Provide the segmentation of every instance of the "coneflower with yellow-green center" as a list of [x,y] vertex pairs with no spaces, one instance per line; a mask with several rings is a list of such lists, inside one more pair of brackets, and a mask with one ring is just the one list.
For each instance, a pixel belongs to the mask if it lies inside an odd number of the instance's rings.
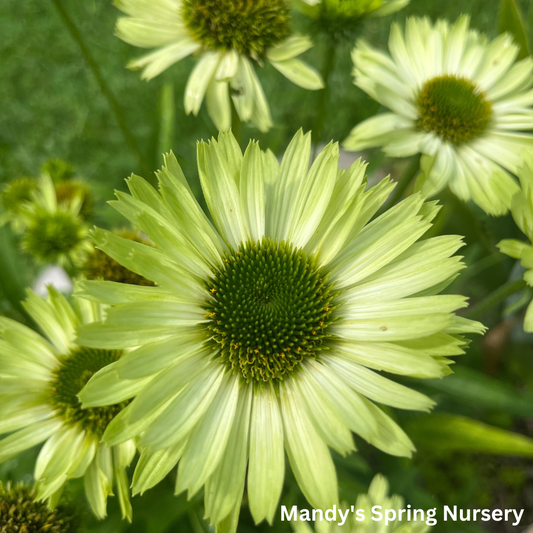
[[428,411],[434,404],[429,398],[382,375],[380,371],[426,378],[440,378],[449,373],[450,357],[463,353],[465,333],[482,333],[483,325],[454,315],[467,302],[463,296],[438,294],[464,266],[454,254],[462,245],[460,237],[450,235],[420,240],[440,208],[417,193],[372,220],[394,187],[388,179],[367,190],[364,164],[359,160],[347,170],[338,169],[338,145],[329,143],[310,167],[311,134],[296,133],[280,164],[272,152],[262,152],[255,141],[242,153],[230,131],[209,143],[198,143],[198,169],[209,216],[201,210],[175,157],[167,154],[164,168],[158,173],[159,193],[140,177],[132,176],[127,182],[132,195],[119,192],[111,205],[148,236],[156,247],[143,245],[97,228],[92,234],[96,245],[119,263],[157,284],[151,288],[101,281],[83,281],[78,284],[77,295],[111,305],[104,321],[79,328],[77,343],[92,348],[134,349],[91,379],[79,396],[87,408],[108,404],[108,395],[147,380],[145,387],[131,393],[132,402],[110,423],[102,439],[113,446],[137,434],[142,453],[133,480],[133,493],[146,491],[178,464],[176,493],[187,491],[190,498],[204,488],[207,519],[225,529],[236,526],[245,487],[254,521],[273,520],[284,481],[285,452],[303,494],[315,508],[328,508],[338,503],[336,471],[328,447],[344,455],[355,450],[352,431],[390,455],[410,456],[415,449],[406,434],[376,403],[403,409]]
[[87,497],[95,516],[105,518],[107,497],[116,490],[124,518],[132,519],[126,468],[135,456],[135,444],[129,439],[117,446],[108,446],[100,442],[108,423],[127,405],[128,398],[114,392],[109,406],[83,410],[77,395],[92,376],[120,359],[124,351],[113,349],[95,349],[79,346],[74,341],[76,327],[102,319],[102,308],[97,304],[75,298],[74,309],[61,294],[49,286],[48,298],[44,299],[29,291],[24,307],[43,332],[44,336],[12,320],[0,316],[0,436],[0,463],[42,442],[34,473],[38,500],[47,500],[52,508],[56,505],[68,480],[83,477]]
[[197,115],[205,97],[208,112],[218,130],[227,130],[232,124],[232,101],[241,122],[251,121],[260,131],[267,131],[272,125],[270,110],[260,82],[253,67],[268,62],[292,82],[306,89],[315,90],[322,88],[321,76],[297,57],[312,46],[310,39],[293,33],[290,28],[289,0],[151,0],[116,0],[116,6],[129,16],[118,19],[116,34],[125,42],[143,48],[157,48],[157,50],[129,63],[130,68],[143,69],[142,78],[150,80],[175,63],[192,54],[199,57],[186,85],[184,103],[186,113]]
[[359,41],[353,53],[355,84],[390,111],[367,119],[355,127],[343,144],[346,149],[356,151],[378,146],[390,157],[406,157],[421,153],[421,173],[416,186],[427,196],[435,195],[447,186],[463,201],[471,200],[492,216],[505,214],[511,205],[512,198],[519,188],[514,178],[523,161],[521,153],[526,148],[533,149],[533,136],[529,131],[533,129],[533,59],[529,58],[514,62],[520,49],[508,34],[502,34],[492,41],[469,27],[469,17],[461,16],[453,25],[443,20],[432,23],[426,18],[408,18],[404,32],[397,23],[392,25],[389,43],[390,55],[377,50],[364,41]]

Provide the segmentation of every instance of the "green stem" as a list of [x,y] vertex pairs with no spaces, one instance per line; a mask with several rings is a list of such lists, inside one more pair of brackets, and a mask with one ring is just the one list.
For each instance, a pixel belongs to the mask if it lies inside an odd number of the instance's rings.
[[232,130],[233,134],[242,150],[244,151],[242,135],[242,122],[238,114],[233,102],[233,100],[231,104],[232,112]]
[[81,34],[66,10],[61,0],[52,0],[60,16],[72,37],[77,44],[87,64],[97,81],[102,93],[107,100],[112,112],[115,117],[126,142],[137,159],[139,167],[145,175],[149,180],[153,174],[142,153],[136,139],[128,127],[126,118],[120,105],[105,80],[96,61],[93,57],[90,51],[84,42]]
[[472,319],[477,318],[487,311],[505,301],[509,297],[521,291],[526,287],[526,282],[522,279],[512,281],[505,284],[500,287],[488,296],[471,308],[465,313],[465,317]]
[[406,167],[403,173],[398,180],[395,188],[391,196],[388,201],[383,207],[381,211],[385,211],[397,203],[402,197],[414,179],[417,175],[420,168],[420,154],[412,158]]
[[312,132],[312,142],[314,146],[313,152],[313,159],[316,154],[317,148],[323,136],[323,132],[327,111],[327,104],[330,90],[329,79],[334,67],[336,51],[336,44],[332,41],[327,44],[324,54],[322,64],[322,72],[321,72],[324,84],[324,88],[320,90],[318,95],[317,110]]

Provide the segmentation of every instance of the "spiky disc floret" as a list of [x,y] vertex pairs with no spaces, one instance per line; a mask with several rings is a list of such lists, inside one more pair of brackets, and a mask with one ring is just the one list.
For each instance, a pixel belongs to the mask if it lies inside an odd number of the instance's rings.
[[234,49],[238,52],[254,57],[261,56],[269,48],[279,43],[289,35],[289,8],[286,0],[184,0],[182,7],[182,14],[186,25],[194,37],[207,48],[227,50]]
[[56,183],[64,180],[68,180],[74,176],[74,168],[69,162],[56,158],[47,160],[43,165],[41,169],[44,173],[48,174],[52,179]]
[[224,259],[225,267],[215,272],[207,287],[212,297],[207,305],[208,329],[220,351],[217,357],[235,373],[240,373],[246,381],[267,382],[284,379],[292,374],[299,363],[305,358],[318,358],[322,350],[327,349],[328,327],[333,321],[332,315],[335,295],[324,271],[316,266],[314,259],[286,242],[264,239],[259,242],[249,242],[241,245],[238,250],[231,250]]
[[479,136],[487,129],[492,115],[492,106],[481,91],[469,80],[452,75],[444,75],[428,80],[420,92],[417,102],[420,116],[418,123],[419,128],[425,131],[434,132],[442,138],[455,144],[461,144],[472,140]]
[[9,483],[5,487],[0,481],[0,533],[73,533],[79,530],[79,519],[63,507],[51,510],[45,503],[36,501],[36,495],[34,490],[22,484],[13,486]]
[[23,249],[42,262],[55,262],[62,256],[68,255],[82,242],[85,236],[85,232],[80,219],[65,211],[58,211],[54,213],[50,213],[43,211],[36,214],[26,231],[23,242]]
[[125,407],[125,403],[102,407],[83,409],[77,395],[97,371],[118,360],[124,352],[116,350],[108,350],[79,347],[73,351],[61,361],[61,366],[55,373],[51,403],[52,407],[56,409],[58,414],[67,425],[80,427],[94,435],[99,439],[112,419]]

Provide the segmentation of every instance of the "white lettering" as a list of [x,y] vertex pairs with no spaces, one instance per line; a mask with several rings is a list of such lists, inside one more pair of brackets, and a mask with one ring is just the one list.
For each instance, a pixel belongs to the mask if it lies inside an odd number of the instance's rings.
[[[335,506],[334,504],[333,509],[330,509],[326,510],[325,515],[325,519],[328,521],[336,521],[336,504]],[[331,518],[329,517],[330,515],[331,517]]]
[[281,505],[281,521],[289,520],[290,521],[292,520],[297,521],[297,506],[293,505],[291,509],[291,513],[289,514],[285,505]]
[[377,505],[372,507],[372,520],[375,521],[381,521],[383,518],[383,514],[379,511],[383,508],[381,506]]
[[448,513],[452,521],[457,521],[457,506],[453,506],[453,513],[447,505],[445,505],[444,508],[444,521],[448,521]]
[[338,522],[338,525],[341,526],[345,523],[347,518],[350,511],[349,509],[346,509],[345,514],[344,516],[343,513],[341,509],[339,509],[339,516],[341,520],[341,522]]
[[516,521],[516,522],[511,525],[516,526],[520,524],[524,510],[520,510],[520,513],[513,509],[513,514],[515,515]]

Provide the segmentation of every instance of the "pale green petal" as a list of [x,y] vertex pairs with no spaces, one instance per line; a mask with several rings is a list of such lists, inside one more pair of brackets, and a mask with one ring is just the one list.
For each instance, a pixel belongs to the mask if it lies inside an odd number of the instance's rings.
[[308,373],[301,373],[294,382],[299,393],[300,397],[309,417],[313,424],[315,429],[325,443],[343,455],[355,450],[355,446],[353,440],[351,432],[340,415],[336,411],[334,407],[327,401],[319,389],[309,377]]
[[293,58],[282,61],[276,61],[269,59],[271,64],[288,79],[295,84],[303,88],[310,90],[318,90],[323,88],[324,84],[320,74],[316,70],[297,58]]
[[222,57],[219,65],[216,72],[215,77],[216,81],[229,81],[236,75],[239,63],[239,54],[235,49],[231,49],[226,52]]
[[337,143],[330,143],[317,157],[307,175],[298,185],[298,189],[294,196],[292,210],[289,219],[288,239],[297,247],[304,247],[316,231],[323,216],[327,209],[335,186],[339,155]]
[[266,200],[265,195],[263,169],[263,161],[258,143],[251,141],[244,155],[241,172],[240,181],[240,192],[241,204],[248,233],[253,240],[259,240],[265,235],[265,206]]
[[146,80],[150,80],[157,76],[172,65],[190,55],[199,49],[201,45],[191,39],[186,38],[180,41],[148,54],[141,57],[128,63],[128,68],[133,69],[144,69],[142,73],[141,78]]
[[235,506],[240,505],[248,460],[248,451],[251,407],[252,403],[252,385],[243,385],[239,391],[239,397],[231,430],[226,449],[217,467],[207,481],[205,487],[205,499],[206,517],[213,523],[217,523],[229,515]]
[[533,332],[533,303],[530,303],[527,308],[526,313],[524,319],[524,331],[529,332]]
[[38,422],[16,432],[0,440],[0,463],[11,457],[44,441],[58,430],[62,424],[60,420],[53,418],[45,421]]
[[[107,497],[112,494],[112,488],[109,483],[107,476],[105,474],[100,468],[97,460],[94,460],[90,465],[84,478],[85,492],[93,513],[100,519],[107,517]],[[97,455],[101,453],[102,447],[98,448]]]
[[368,441],[378,432],[377,424],[372,414],[369,410],[363,397],[358,394],[345,383],[338,374],[323,364],[309,359],[303,366],[304,371],[307,375],[307,379],[314,383],[318,394],[322,395],[325,402],[329,404],[332,408],[343,420],[347,427]]
[[169,447],[152,452],[149,448],[144,448],[142,451],[134,473],[132,485],[133,489],[133,495],[142,494],[163,480],[166,476],[175,466],[181,457],[187,441],[181,441]]
[[239,396],[239,378],[228,372],[223,378],[216,395],[191,433],[178,468],[178,477],[176,487],[176,494],[186,489],[190,498],[203,486],[207,479],[214,471],[225,452],[234,418]]
[[160,47],[170,45],[182,40],[187,35],[184,29],[183,25],[173,20],[163,20],[153,21],[140,18],[121,17],[117,20],[116,29],[116,36],[131,45],[146,48]]
[[184,297],[189,296],[193,298],[205,298],[204,291],[195,279],[190,276],[185,270],[169,259],[166,255],[150,246],[135,242],[121,237],[111,232],[95,228],[92,234],[95,245],[126,268],[142,276],[155,282],[163,287]]
[[53,435],[46,444],[52,443],[48,451],[50,456],[45,468],[39,477],[46,483],[52,483],[57,479],[62,478],[66,481],[67,477],[67,473],[71,468],[74,462],[83,449],[85,437],[85,433],[77,428],[71,428],[63,432],[59,432]]
[[139,302],[154,301],[179,301],[180,297],[159,287],[144,286],[140,286],[116,282],[92,280],[81,280],[76,283],[75,290],[75,295],[93,302],[101,302],[107,304],[117,304]]
[[153,343],[149,343],[126,354],[120,358],[116,367],[120,376],[125,379],[136,379],[146,377],[155,374],[174,363],[187,358],[201,350],[202,345],[205,340],[205,333],[199,328],[190,328],[190,330],[185,330],[181,333],[163,341],[157,341]]
[[309,37],[295,34],[289,37],[277,45],[267,50],[266,56],[269,61],[285,61],[301,54],[310,49],[313,45],[312,41]]
[[250,511],[256,523],[260,523],[264,519],[272,523],[278,504],[282,489],[285,470],[285,463],[283,445],[283,429],[280,409],[277,397],[271,384],[255,391],[253,395],[253,402],[250,426],[250,441],[249,462],[247,480]]
[[[10,433],[18,430],[22,428],[47,419],[52,417],[54,413],[50,407],[46,405],[32,405],[27,407],[21,406],[18,409],[7,412],[2,412],[0,419],[0,435]],[[0,380],[0,388],[2,382]]]
[[280,387],[280,394],[281,408],[285,438],[285,446],[294,475],[305,497],[314,508],[327,509],[338,504],[337,481],[335,467],[327,446],[317,434],[302,405],[299,394],[291,380],[285,380]]
[[218,143],[213,139],[209,145],[205,143],[199,143],[197,148],[198,154],[198,167],[204,195],[211,214],[219,231],[226,242],[234,248],[238,248],[239,244],[248,239],[245,222],[240,204],[239,191],[230,167]]
[[254,106],[255,94],[255,85],[253,81],[254,74],[252,65],[247,57],[240,55],[237,72],[231,81],[232,97],[233,103],[241,121],[246,122],[251,118]]
[[268,103],[260,82],[252,67],[250,74],[253,92],[254,96],[254,100],[252,112],[250,119],[259,130],[264,133],[268,131],[273,125]]
[[96,439],[86,437],[84,440],[82,449],[77,455],[74,461],[71,465],[67,473],[68,478],[78,478],[83,476],[95,456],[98,443]]
[[121,379],[115,362],[103,368],[94,374],[86,385],[81,391],[78,396],[84,408],[99,406],[116,404],[133,397],[148,383],[151,378],[145,378],[133,380],[127,380]]
[[132,424],[139,421],[172,398],[176,396],[184,386],[201,374],[207,371],[212,350],[207,347],[198,347],[195,351],[190,354],[173,366],[163,371],[145,386],[138,394],[131,404],[129,410],[130,414],[129,419]]
[[401,375],[406,375],[421,378],[438,378],[443,377],[444,373],[442,366],[435,361],[433,357],[421,350],[412,349],[392,343],[366,342],[341,342],[342,354],[363,365],[375,370],[388,372]]
[[293,138],[284,154],[278,177],[276,181],[272,205],[268,208],[267,229],[268,235],[279,240],[287,240],[289,232],[290,223],[297,200],[297,194],[308,172],[311,150],[311,137],[309,133],[305,135],[300,129]]
[[199,111],[208,86],[214,76],[215,72],[219,65],[221,57],[219,52],[205,52],[196,65],[189,77],[187,85],[185,89],[185,94],[184,105],[186,114],[192,113],[196,116]]
[[[396,383],[378,374],[363,366],[356,363],[349,358],[337,355],[333,356],[324,356],[324,364],[335,370],[342,379],[358,392],[370,399],[379,403],[402,409],[428,411],[434,406],[434,402],[429,398],[418,392]],[[337,351],[342,355],[342,349],[338,346]]]
[[130,494],[128,477],[125,468],[119,466],[119,448],[113,448],[113,470],[119,504],[121,509],[122,518],[128,520],[131,524],[132,518],[132,508],[130,500]]
[[110,349],[122,349],[132,347],[136,347],[144,343],[166,339],[176,334],[176,331],[168,327],[139,327],[108,325],[101,323],[94,323],[85,325],[79,328],[77,332],[78,336],[76,342],[81,345],[95,348]]
[[206,96],[207,111],[213,122],[218,130],[223,131],[228,130],[231,126],[232,119],[231,114],[231,106],[229,90],[229,86],[227,81],[218,81],[214,78],[209,84],[207,89]]
[[222,381],[224,367],[218,363],[212,365],[188,384],[177,397],[173,399],[170,403],[145,432],[140,442],[141,446],[151,446],[154,450],[169,446],[181,440],[187,436],[202,417],[214,399]]

